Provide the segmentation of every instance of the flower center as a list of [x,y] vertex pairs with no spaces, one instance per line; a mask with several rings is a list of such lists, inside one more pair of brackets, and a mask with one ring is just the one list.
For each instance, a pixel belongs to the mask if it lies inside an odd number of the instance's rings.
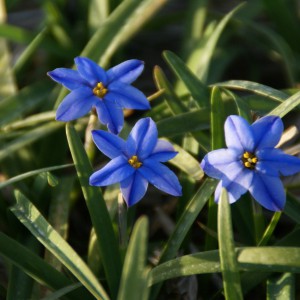
[[128,161],[128,162],[132,167],[136,169],[142,166],[142,163],[139,161],[137,156],[135,155],[133,155]]
[[245,167],[250,169],[254,169],[256,164],[258,160],[256,156],[252,153],[246,151],[243,155],[242,160]]
[[102,82],[98,82],[96,86],[94,87],[93,92],[94,95],[100,98],[103,98],[106,94],[108,92],[108,88],[107,90]]

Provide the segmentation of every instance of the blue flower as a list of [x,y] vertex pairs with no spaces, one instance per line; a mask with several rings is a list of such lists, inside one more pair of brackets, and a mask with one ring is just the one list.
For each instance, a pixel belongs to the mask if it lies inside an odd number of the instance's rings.
[[159,189],[174,196],[181,196],[181,187],[177,177],[171,170],[161,163],[169,160],[178,154],[174,150],[172,145],[167,141],[158,139],[158,135],[156,125],[151,118],[145,118],[139,120],[135,125],[129,135],[126,142],[118,136],[102,130],[96,130],[92,131],[93,140],[98,148],[102,152],[112,160],[103,167],[91,175],[90,180],[90,185],[97,186],[105,186],[119,182],[122,194],[128,206],[131,206],[139,201],[143,197],[146,192],[149,182]]
[[148,100],[142,92],[130,85],[143,71],[144,65],[142,61],[134,59],[126,61],[106,71],[94,62],[87,58],[83,57],[78,57],[74,59],[78,70],[63,68],[58,68],[47,73],[53,80],[61,84],[71,91],[64,99],[58,108],[56,114],[56,119],[65,122],[73,120],[83,116],[89,112],[95,106],[100,122],[107,126],[109,131],[116,134],[120,132],[123,126],[124,120],[122,108],[137,109],[149,109],[150,107]]
[[283,131],[283,124],[280,118],[275,116],[267,116],[258,120],[251,125],[241,117],[237,116],[229,116],[225,123],[225,138],[228,149],[221,149],[209,152],[201,162],[201,166],[206,174],[214,178],[221,180],[218,185],[215,192],[215,201],[218,202],[222,187],[227,188],[230,204],[236,201],[248,190],[256,201],[266,208],[273,211],[278,211],[284,208],[286,198],[284,188],[280,176],[285,176],[292,175],[300,171],[300,159],[296,157],[286,154],[279,149],[274,148],[279,141]]

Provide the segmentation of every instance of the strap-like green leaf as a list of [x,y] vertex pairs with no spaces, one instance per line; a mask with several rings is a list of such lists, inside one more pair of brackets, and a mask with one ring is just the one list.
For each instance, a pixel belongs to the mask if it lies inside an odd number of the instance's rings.
[[117,300],[139,300],[141,299],[146,300],[145,296],[147,293],[148,287],[147,280],[148,276],[148,272],[146,268],[147,247],[148,229],[148,221],[145,217],[141,217],[135,224],[129,243],[125,258],[119,292]]
[[18,191],[15,191],[15,195],[17,203],[10,209],[16,216],[39,241],[68,268],[79,281],[98,299],[109,299],[105,291],[94,275],[85,263],[67,242],[60,236],[27,198]]
[[226,299],[230,300],[231,299],[243,299],[241,284],[234,244],[232,228],[231,219],[231,214],[227,191],[223,187],[219,201],[218,212],[218,239],[219,243],[220,265],[222,273],[223,279],[223,286]]
[[91,219],[96,234],[100,252],[106,276],[113,298],[115,297],[118,289],[121,272],[121,261],[116,238],[113,229],[110,217],[104,200],[100,188],[89,185],[89,178],[93,171],[90,163],[79,136],[73,126],[69,122],[66,126],[66,132],[69,145],[73,160],[75,165],[82,190]]

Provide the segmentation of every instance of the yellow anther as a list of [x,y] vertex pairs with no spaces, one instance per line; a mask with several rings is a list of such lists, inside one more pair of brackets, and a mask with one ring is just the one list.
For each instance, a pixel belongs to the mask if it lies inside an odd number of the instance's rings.
[[252,163],[256,164],[258,160],[257,157],[253,157],[252,159]]
[[94,95],[100,98],[103,98],[106,94],[108,91],[108,89],[106,89],[102,82],[98,82],[96,86],[94,87],[93,92]]
[[243,154],[242,159],[242,161],[245,167],[251,169],[255,169],[256,163],[258,162],[258,158],[252,153],[247,151]]
[[142,166],[142,163],[139,161],[137,156],[135,155],[133,155],[128,161],[129,164],[133,167],[137,169],[138,168]]
[[245,167],[250,168],[251,167],[251,163],[247,161],[244,163]]
[[249,152],[245,152],[243,155],[243,157],[247,159],[251,157],[251,154]]

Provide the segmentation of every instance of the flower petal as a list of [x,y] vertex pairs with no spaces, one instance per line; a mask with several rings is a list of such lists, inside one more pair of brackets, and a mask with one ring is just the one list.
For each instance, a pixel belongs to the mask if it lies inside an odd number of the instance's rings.
[[252,184],[249,189],[250,192],[256,201],[260,203],[264,207],[272,211],[278,211],[283,210],[286,198],[284,188],[282,183],[279,177],[268,176],[256,172],[253,178]]
[[244,193],[246,193],[250,186],[251,186],[254,174],[254,171],[241,167],[241,168],[234,163],[231,163],[228,167],[224,175],[218,185],[215,192],[215,202],[218,202],[221,192],[222,187],[226,188],[229,198],[229,202],[232,203],[236,202]]
[[228,167],[231,163],[240,164],[241,168],[242,166],[242,162],[240,156],[241,158],[242,153],[241,151],[236,149],[231,148],[229,149],[220,149],[212,151],[205,155],[200,165],[204,172],[209,176],[217,179],[221,179],[224,174],[226,174]]
[[138,121],[133,128],[128,137],[127,142],[127,152],[129,156],[137,155],[140,161],[148,157],[152,152],[157,142],[157,136],[158,136],[156,124],[154,122],[151,118],[143,118]]
[[144,62],[136,59],[131,59],[133,60],[128,60],[121,63],[113,67],[107,71],[108,81],[108,82],[117,81],[121,81],[121,82],[129,84],[136,80],[137,78],[142,72],[144,68]]
[[122,129],[124,122],[123,110],[109,102],[103,101],[98,99],[98,100],[95,106],[97,111],[98,116],[101,123],[107,126],[109,131],[115,134],[118,134]]
[[120,182],[121,190],[126,203],[127,203],[128,208],[129,207],[137,203],[145,194],[148,186],[148,182],[143,176],[138,173],[140,172],[134,172],[131,176]]
[[97,82],[102,82],[105,86],[107,82],[107,78],[106,71],[93,61],[87,58],[83,57],[76,57],[75,59],[75,63],[80,74],[87,82],[89,82],[90,86],[96,86]]
[[132,109],[150,109],[150,105],[148,100],[144,94],[136,88],[124,83],[117,81],[109,85],[108,88],[109,92],[106,94],[104,98],[112,102],[116,105],[119,105],[120,107]]
[[262,149],[263,148],[270,147],[272,148],[276,146],[280,139],[283,131],[283,125],[282,121],[279,117],[275,116],[266,116],[261,118],[254,122],[251,126],[253,130],[256,148],[256,150]]
[[120,182],[131,176],[135,171],[135,169],[129,165],[127,161],[124,156],[119,156],[115,158],[114,158],[101,169],[93,173],[90,177],[89,184],[95,186],[105,186],[119,182]]
[[126,144],[125,141],[116,135],[102,130],[93,130],[92,133],[92,137],[94,142],[100,151],[111,159],[121,155],[125,149]]
[[58,68],[54,70],[46,73],[53,80],[61,84],[65,87],[70,90],[73,90],[81,87],[88,86],[88,82],[83,79],[79,74],[78,71],[72,70],[73,69],[62,68]]
[[268,148],[255,152],[258,158],[258,162],[256,166],[257,170],[265,174],[272,176],[280,176],[278,175],[288,176],[300,172],[300,158],[284,153],[281,149],[266,149]]
[[254,136],[252,130],[252,129],[246,120],[239,116],[233,115],[227,118],[224,125],[225,129],[225,136],[226,144],[228,148],[235,148],[246,151],[253,152],[255,147],[255,143]]
[[158,139],[156,144],[149,158],[162,162],[165,162],[175,157],[178,153],[179,152],[174,151],[174,149],[171,143],[165,140],[159,139]]
[[138,168],[137,171],[143,175],[147,180],[157,188],[165,192],[174,196],[182,196],[182,188],[179,182],[177,177],[169,168],[162,164],[148,157],[143,163],[142,167]]
[[67,95],[59,106],[56,112],[56,120],[63,121],[67,122],[78,118],[83,116],[89,112],[94,104],[96,103],[97,99],[92,93],[90,88],[85,87],[83,88],[79,88],[72,91]]

